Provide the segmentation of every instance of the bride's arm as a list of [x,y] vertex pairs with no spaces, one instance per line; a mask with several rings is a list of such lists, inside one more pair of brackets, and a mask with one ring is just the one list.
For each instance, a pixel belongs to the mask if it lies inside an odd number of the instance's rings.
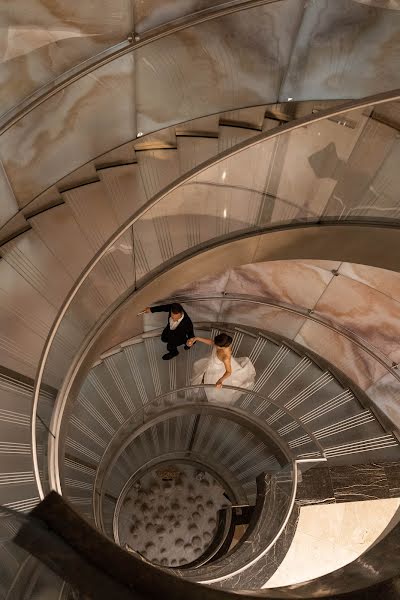
[[223,359],[225,368],[225,372],[221,378],[215,384],[217,388],[221,388],[223,384],[223,381],[228,378],[231,375],[232,371],[231,362],[231,358],[232,357],[228,356]]
[[188,347],[192,346],[195,342],[201,342],[208,345],[213,345],[213,340],[208,338],[196,337],[192,337],[194,338],[190,338],[187,342]]

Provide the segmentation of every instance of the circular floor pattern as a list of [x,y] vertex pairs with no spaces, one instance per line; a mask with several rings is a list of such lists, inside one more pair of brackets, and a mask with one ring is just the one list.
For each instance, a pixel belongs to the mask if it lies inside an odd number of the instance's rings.
[[147,473],[130,488],[125,497],[119,515],[119,537],[121,546],[130,548],[139,552],[145,558],[155,564],[176,567],[191,562],[200,556],[210,544],[215,532],[218,510],[230,505],[223,488],[209,473],[189,465],[175,463],[158,467]]

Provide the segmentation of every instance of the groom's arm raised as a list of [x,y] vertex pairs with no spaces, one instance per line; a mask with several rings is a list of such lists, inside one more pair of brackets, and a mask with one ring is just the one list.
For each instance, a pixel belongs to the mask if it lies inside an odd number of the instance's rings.
[[171,308],[171,304],[165,304],[167,305],[162,305],[151,307],[146,307],[142,312],[146,313],[165,312],[169,312]]

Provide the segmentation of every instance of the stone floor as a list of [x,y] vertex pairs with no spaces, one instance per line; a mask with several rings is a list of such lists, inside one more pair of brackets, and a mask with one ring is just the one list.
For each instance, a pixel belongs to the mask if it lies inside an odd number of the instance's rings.
[[191,562],[203,553],[213,538],[216,526],[218,510],[229,504],[223,488],[211,475],[186,464],[175,464],[158,468],[146,474],[132,486],[126,495],[119,515],[119,533],[120,543],[123,547],[127,546],[139,552],[148,560],[156,564],[175,567]]

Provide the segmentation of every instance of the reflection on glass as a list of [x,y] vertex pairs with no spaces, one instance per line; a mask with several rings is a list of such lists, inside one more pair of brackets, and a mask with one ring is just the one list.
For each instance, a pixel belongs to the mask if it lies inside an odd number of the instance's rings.
[[[54,388],[54,397],[84,339],[103,318],[120,296],[176,261],[215,243],[226,241],[239,235],[253,233],[278,226],[348,219],[369,220],[396,220],[400,218],[400,205],[397,192],[400,182],[400,171],[397,167],[400,147],[397,130],[386,124],[385,111],[390,113],[392,102],[335,115],[255,142],[206,168],[160,199],[155,206],[143,213],[134,223],[131,230],[118,239],[96,265],[79,290],[65,314],[52,344],[42,381]],[[242,400],[233,392],[212,390],[216,402],[225,394],[225,402],[239,404]],[[40,399],[38,412],[42,420],[49,427],[50,415]],[[301,320],[292,318],[289,336],[301,326]]]

